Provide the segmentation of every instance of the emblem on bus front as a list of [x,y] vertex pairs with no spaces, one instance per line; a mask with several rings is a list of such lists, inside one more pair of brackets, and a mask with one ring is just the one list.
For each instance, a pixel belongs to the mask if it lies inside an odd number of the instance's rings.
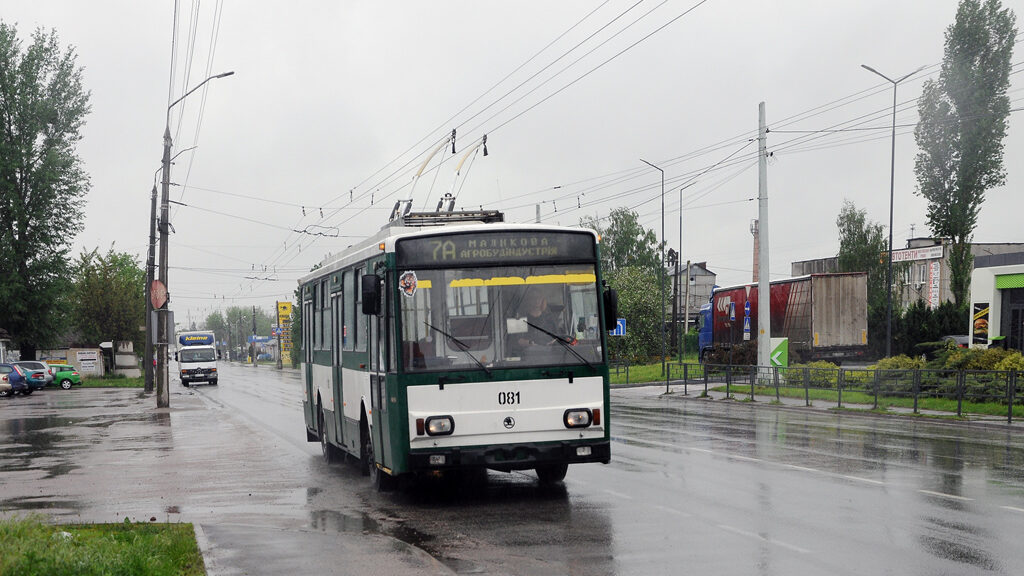
[[515,425],[515,421],[513,417],[509,416],[505,418],[503,422],[504,426],[508,429],[512,429]]

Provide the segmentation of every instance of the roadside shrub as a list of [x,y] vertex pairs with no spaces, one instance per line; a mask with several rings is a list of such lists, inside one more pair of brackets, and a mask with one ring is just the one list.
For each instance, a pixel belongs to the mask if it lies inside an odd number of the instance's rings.
[[980,349],[972,350],[973,354],[967,359],[965,369],[970,370],[994,370],[998,363],[1011,353],[1001,348],[989,348],[982,350]]
[[875,365],[869,367],[876,370],[902,370],[923,369],[927,362],[921,357],[910,357],[906,355],[900,355],[892,357],[880,359]]
[[731,356],[729,349],[723,346],[717,345],[706,355],[705,363],[725,365],[729,364],[736,365],[755,365],[757,362],[757,349],[756,342],[743,342],[733,346]]
[[[947,342],[939,341],[933,342],[922,342],[914,345],[912,351],[915,357],[923,356],[927,360],[935,359],[939,355],[947,350]],[[955,346],[955,342],[951,344]]]
[[795,368],[808,368],[809,386],[815,388],[832,388],[836,387],[838,379],[838,365],[827,361],[815,361],[805,364],[799,364],[792,366]]
[[1009,353],[996,364],[995,369],[1009,371],[1009,370],[1024,371],[1024,355],[1017,351],[1014,351]]

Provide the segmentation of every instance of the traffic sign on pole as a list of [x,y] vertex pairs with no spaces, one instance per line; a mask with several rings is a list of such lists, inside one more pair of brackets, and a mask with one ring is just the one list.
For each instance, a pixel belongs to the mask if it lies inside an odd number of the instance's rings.
[[609,336],[626,336],[626,319],[622,318],[618,318],[615,329],[609,331]]

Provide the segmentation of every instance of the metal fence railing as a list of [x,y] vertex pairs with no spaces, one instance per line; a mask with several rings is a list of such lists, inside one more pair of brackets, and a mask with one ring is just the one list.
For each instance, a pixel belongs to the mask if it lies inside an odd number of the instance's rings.
[[[969,413],[1005,416],[1007,422],[1012,424],[1015,408],[1019,417],[1024,414],[1024,373],[1017,371],[950,370],[919,369],[889,370],[862,368],[777,367],[681,363],[670,362],[666,365],[665,384],[683,385],[684,394],[691,394],[691,388],[705,396],[712,390],[724,391],[728,397],[773,396],[777,402],[783,397],[803,399],[806,406],[810,406],[813,400],[835,402],[840,409],[844,404],[869,405],[876,410],[881,406],[907,407],[920,414],[922,403],[927,404],[926,409],[963,415]],[[611,370],[617,373],[624,368],[614,365]],[[624,367],[628,379],[628,364]]]

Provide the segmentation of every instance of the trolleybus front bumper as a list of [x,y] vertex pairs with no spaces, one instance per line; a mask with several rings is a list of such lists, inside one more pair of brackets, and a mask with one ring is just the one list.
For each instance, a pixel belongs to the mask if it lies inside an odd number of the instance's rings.
[[479,447],[433,449],[411,452],[408,457],[409,470],[416,471],[482,467],[505,471],[535,468],[539,465],[561,463],[590,463],[595,462],[606,463],[610,462],[610,443],[607,439],[594,442],[561,442],[537,444],[532,443]]

